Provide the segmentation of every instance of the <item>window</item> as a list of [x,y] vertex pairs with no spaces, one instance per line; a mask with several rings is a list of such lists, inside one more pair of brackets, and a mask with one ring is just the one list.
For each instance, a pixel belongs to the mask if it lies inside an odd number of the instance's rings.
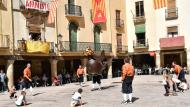
[[145,33],[136,33],[137,43],[138,44],[145,44]]
[[178,36],[178,26],[171,26],[173,27],[169,27],[167,28],[168,36],[169,37],[174,37]]
[[75,0],[68,0],[68,4],[70,4],[74,5],[75,4]]
[[117,34],[117,39],[116,37],[117,41],[117,51],[122,51],[122,34]]
[[144,5],[143,1],[140,1],[135,3],[136,7],[136,17],[143,16],[144,16]]
[[30,38],[30,39],[35,41],[40,40],[41,40],[41,33],[35,33],[31,32],[30,34],[29,32]]
[[120,18],[120,10],[116,10],[116,19],[119,20]]

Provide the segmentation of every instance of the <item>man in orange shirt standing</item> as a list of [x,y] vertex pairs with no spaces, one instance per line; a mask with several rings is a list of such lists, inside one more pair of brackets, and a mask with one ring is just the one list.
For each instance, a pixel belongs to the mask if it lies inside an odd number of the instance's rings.
[[31,65],[32,64],[28,63],[26,68],[25,68],[23,73],[24,75],[24,85],[25,83],[24,87],[26,88],[30,87],[30,91],[32,91],[32,85],[31,72],[30,67],[31,69]]
[[79,82],[82,87],[82,83],[84,78],[84,70],[80,64],[79,67],[77,70],[77,74],[79,81]]
[[177,65],[175,61],[173,62],[172,63],[174,70],[175,73],[180,81],[184,79],[185,79],[185,73],[183,69],[182,68],[182,67],[178,66],[180,65]]
[[122,85],[122,90],[124,101],[123,99],[122,103],[127,103],[127,94],[129,98],[129,103],[132,103],[132,89],[133,91],[132,87],[132,83],[134,76],[134,68],[129,62],[129,57],[126,57],[124,60],[124,65],[122,67],[122,82],[123,80]]

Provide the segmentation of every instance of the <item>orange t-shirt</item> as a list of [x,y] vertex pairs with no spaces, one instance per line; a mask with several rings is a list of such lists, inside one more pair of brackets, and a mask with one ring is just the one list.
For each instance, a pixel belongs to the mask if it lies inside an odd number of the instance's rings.
[[179,65],[175,65],[174,68],[176,74],[179,74],[180,73],[182,69]]
[[31,72],[29,68],[25,68],[24,71],[24,77],[26,77],[26,76],[30,78],[31,78]]
[[122,79],[123,81],[126,77],[127,76],[134,76],[134,68],[131,64],[127,63],[123,65],[122,68]]
[[84,69],[80,68],[79,69],[78,67],[77,72],[78,77],[79,75],[83,75],[84,73]]

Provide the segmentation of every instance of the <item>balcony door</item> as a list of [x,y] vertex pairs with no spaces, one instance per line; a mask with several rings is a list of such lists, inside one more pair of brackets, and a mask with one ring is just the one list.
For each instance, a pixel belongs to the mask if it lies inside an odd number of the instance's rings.
[[74,24],[76,23],[71,22],[69,26],[69,32],[70,46],[70,51],[76,51],[77,49],[77,33],[78,25]]
[[101,47],[100,42],[100,36],[101,28],[100,27],[96,25],[94,28],[94,39],[95,47],[95,51],[100,51]]
[[136,12],[136,17],[144,16],[144,5],[143,1],[138,1],[140,2],[135,2]]
[[74,5],[75,4],[75,0],[68,0],[68,4],[70,4]]
[[75,3],[75,0],[68,0],[68,6],[69,14],[74,14],[75,12],[75,5],[74,7]]
[[122,34],[117,34],[117,51],[122,51]]

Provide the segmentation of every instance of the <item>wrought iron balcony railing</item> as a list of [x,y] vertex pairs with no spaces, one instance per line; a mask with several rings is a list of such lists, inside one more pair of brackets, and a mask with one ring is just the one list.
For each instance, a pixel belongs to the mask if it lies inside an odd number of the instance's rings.
[[[27,53],[27,43],[26,42],[28,41],[24,40],[17,40],[17,49],[16,50],[21,53]],[[54,53],[55,51],[55,46],[54,42],[45,42],[49,44],[49,53]],[[44,48],[46,48],[45,46]],[[40,42],[40,41],[39,40],[39,42]]]
[[116,28],[123,28],[124,26],[124,20],[118,19],[116,19]]
[[133,19],[135,24],[144,24],[146,20],[145,17],[146,16],[137,16],[139,17],[134,17],[134,19]]
[[4,35],[0,34],[0,48],[8,48],[9,46],[9,35]]
[[128,48],[128,46],[121,45],[117,45],[117,52],[119,53],[123,52],[127,52]]
[[81,6],[70,4],[65,4],[65,14],[68,16],[77,16],[81,17],[82,15],[82,11]]
[[171,9],[166,9],[165,12],[165,16],[166,20],[173,20],[178,18],[178,8],[175,8]]
[[149,47],[148,40],[143,39],[139,39],[139,40],[133,42],[133,47],[136,48],[148,48]]
[[70,52],[83,52],[89,47],[93,49],[95,51],[101,51],[103,50],[107,52],[111,52],[112,50],[111,44],[105,43],[100,43],[86,42],[74,42],[70,41],[72,42],[66,41],[62,41],[60,47],[59,51],[65,52],[63,51]]

